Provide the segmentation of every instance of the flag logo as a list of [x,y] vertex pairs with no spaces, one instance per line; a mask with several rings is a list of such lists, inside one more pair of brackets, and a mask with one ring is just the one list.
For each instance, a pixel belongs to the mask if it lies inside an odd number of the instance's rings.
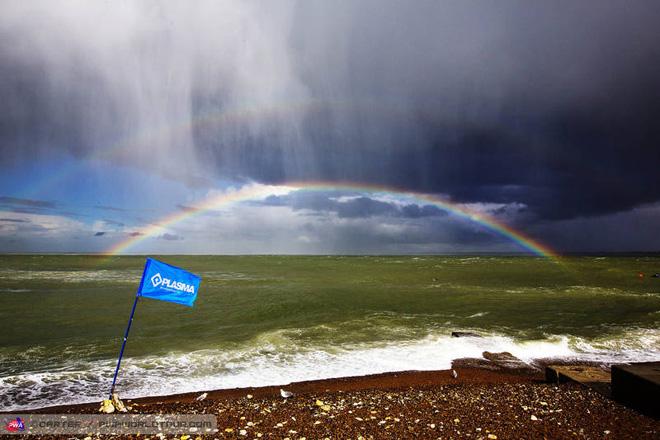
[[162,277],[159,272],[157,274],[151,277],[152,286],[157,287],[161,284],[162,284]]
[[149,258],[148,258],[145,267],[141,284],[138,292],[139,296],[177,303],[192,307],[196,298],[201,279],[199,276],[174,266]]

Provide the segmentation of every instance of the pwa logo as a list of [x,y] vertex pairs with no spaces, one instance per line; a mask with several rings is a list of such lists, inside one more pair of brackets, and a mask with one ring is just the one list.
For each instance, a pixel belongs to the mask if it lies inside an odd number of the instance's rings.
[[163,287],[173,289],[180,291],[186,292],[191,294],[195,292],[194,286],[181,282],[177,281],[173,281],[167,278],[163,278],[160,273],[158,273],[151,277],[152,286],[156,287],[163,286]]
[[12,432],[24,431],[25,430],[25,426],[23,420],[19,417],[17,417],[17,418],[8,422],[5,427],[7,431]]

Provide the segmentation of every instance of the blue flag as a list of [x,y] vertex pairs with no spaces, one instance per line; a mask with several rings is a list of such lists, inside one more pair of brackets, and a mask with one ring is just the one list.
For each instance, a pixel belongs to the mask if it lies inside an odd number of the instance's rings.
[[174,266],[149,258],[147,260],[138,292],[140,296],[186,305],[192,307],[197,295],[198,290],[201,280],[199,276]]

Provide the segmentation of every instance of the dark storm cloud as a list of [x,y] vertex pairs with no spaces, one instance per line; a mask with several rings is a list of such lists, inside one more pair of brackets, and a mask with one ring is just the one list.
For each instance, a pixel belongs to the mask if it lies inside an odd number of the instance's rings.
[[390,215],[398,211],[392,204],[368,198],[363,196],[340,203],[339,202],[336,206],[337,213],[340,218],[365,217],[369,217],[383,215]]
[[[390,185],[405,189],[446,194],[458,202],[521,203],[539,219],[566,219],[628,210],[660,199],[660,44],[660,2],[607,0],[596,2],[389,2],[293,2],[251,9],[240,2],[227,9],[211,1],[194,10],[162,5],[153,10],[134,5],[136,20],[127,20],[101,4],[90,4],[71,16],[71,29],[50,17],[48,1],[27,16],[18,2],[8,4],[0,25],[0,143],[2,167],[46,149],[61,148],[79,157],[95,156],[105,160],[144,167],[195,186],[210,184],[212,178],[279,183],[294,180],[338,180]],[[358,200],[332,208],[340,217],[386,215],[391,208],[371,199]],[[149,129],[160,128],[143,143],[121,141]],[[433,213],[433,208],[413,207],[399,212],[412,217]],[[182,131],[175,131],[182,121],[205,120]],[[222,17],[227,29],[205,25]],[[310,209],[322,210],[321,201],[307,200]],[[97,32],[94,23],[110,24]],[[208,119],[207,114],[229,116]]]
[[340,218],[366,218],[378,216],[384,216],[408,218],[416,218],[448,215],[443,211],[433,205],[425,205],[409,204],[401,206],[394,203],[386,202],[351,193],[346,193],[335,191],[319,192],[295,191],[289,194],[280,196],[271,195],[258,204],[269,206],[288,206],[295,210],[308,210],[323,213],[333,212]]
[[416,218],[438,216],[447,215],[447,213],[432,205],[428,205],[420,206],[416,204],[410,204],[401,208],[403,216],[410,218]]
[[104,236],[106,233],[107,232],[100,231],[98,232],[97,232],[93,235],[96,237]]
[[[277,150],[278,128],[253,144],[247,142],[242,160],[231,167],[270,182],[310,178],[380,183],[429,192],[442,192],[461,202],[523,203],[536,215],[553,220],[630,209],[636,205],[660,199],[660,124],[660,56],[657,26],[660,8],[657,3],[608,2],[588,5],[564,2],[551,5],[520,3],[475,4],[419,3],[413,8],[403,4],[344,6],[347,24],[340,20],[341,11],[327,10],[316,16],[312,6],[299,12],[306,18],[298,23],[307,39],[298,43],[298,58],[304,78],[313,95],[342,96],[350,89],[353,100],[336,106],[329,104],[306,113],[303,127],[308,145],[294,151],[302,168],[286,168],[286,159],[272,152]],[[347,35],[334,44],[324,32]],[[207,151],[216,153],[223,151],[222,143]],[[337,20],[339,29],[321,22]],[[227,157],[217,154],[220,168]]]
[[132,237],[136,237],[144,235],[143,233],[139,232],[132,232],[128,234],[128,235]]

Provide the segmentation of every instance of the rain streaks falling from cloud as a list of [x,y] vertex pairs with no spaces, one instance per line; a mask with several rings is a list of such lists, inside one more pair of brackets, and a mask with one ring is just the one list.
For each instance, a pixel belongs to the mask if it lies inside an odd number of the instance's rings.
[[[580,225],[580,219],[641,212],[660,199],[660,130],[656,121],[660,114],[660,47],[657,43],[660,5],[651,1],[556,2],[548,5],[525,2],[417,2],[413,5],[392,1],[160,2],[14,1],[3,1],[0,27],[0,166],[5,170],[36,157],[46,161],[65,156],[107,167],[128,167],[179,182],[196,191],[209,192],[219,181],[277,184],[293,180],[353,181],[445,195],[456,202],[498,205],[520,211],[519,219],[538,229],[559,221]],[[393,214],[377,200],[358,199],[330,210],[341,218],[356,217],[367,210],[376,218]],[[4,193],[0,202],[34,215],[54,207],[27,205],[31,199]],[[117,217],[104,225],[104,240],[126,221],[119,206],[113,208]],[[432,217],[422,206],[398,212],[399,218]],[[159,207],[166,209],[188,206],[183,198]],[[178,242],[187,235],[173,233],[162,241]],[[24,185],[34,184],[43,176],[29,176]]]

